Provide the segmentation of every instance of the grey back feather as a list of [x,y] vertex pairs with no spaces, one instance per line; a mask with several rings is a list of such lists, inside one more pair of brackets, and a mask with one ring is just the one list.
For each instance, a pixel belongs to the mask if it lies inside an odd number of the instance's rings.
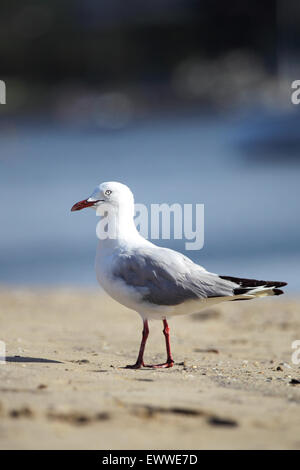
[[129,286],[134,287],[141,296],[144,301],[159,305],[177,305],[187,300],[197,299],[203,299],[213,297],[233,296],[233,289],[238,286],[235,283],[219,278],[216,274],[210,273],[194,263],[190,259],[179,253],[166,248],[154,247],[143,247],[120,253],[117,257],[113,272],[114,277],[121,279]]

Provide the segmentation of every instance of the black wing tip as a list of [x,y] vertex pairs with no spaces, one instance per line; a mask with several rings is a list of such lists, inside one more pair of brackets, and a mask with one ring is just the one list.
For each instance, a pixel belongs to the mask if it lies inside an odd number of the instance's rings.
[[[273,284],[275,287],[283,287],[287,285],[289,283],[282,281],[274,281]],[[272,281],[267,281],[269,286],[270,285],[272,284]]]
[[280,295],[285,294],[283,293],[285,292],[280,289],[274,288],[276,289],[273,289],[274,296],[275,295]]
[[281,287],[287,286],[288,284],[288,283],[283,281],[282,283],[281,281]]
[[[282,281],[268,281],[252,279],[234,277],[232,276],[224,276],[220,275],[219,277],[222,279],[230,281],[238,284],[242,287],[247,288],[253,288],[261,286],[278,288],[279,287],[283,287],[287,285],[289,283]],[[282,291],[279,292],[283,293]],[[279,295],[281,294],[276,294]]]
[[[247,287],[245,288],[238,288],[234,289],[234,295],[238,295],[251,294],[252,290],[251,288]],[[282,290],[277,288],[274,288],[272,289],[273,295],[280,295],[284,294],[284,290],[283,292]]]

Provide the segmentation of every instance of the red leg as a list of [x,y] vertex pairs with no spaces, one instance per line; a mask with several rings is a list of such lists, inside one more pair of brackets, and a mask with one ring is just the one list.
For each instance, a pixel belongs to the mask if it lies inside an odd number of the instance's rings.
[[138,369],[145,365],[143,359],[145,347],[149,333],[149,328],[147,319],[146,321],[145,319],[143,325],[142,339],[138,356],[136,363],[133,365],[127,365],[126,368],[134,369]]
[[174,361],[172,356],[170,342],[170,329],[166,319],[163,320],[164,328],[163,332],[165,336],[167,355],[167,364],[171,364],[170,366],[171,368],[174,364]]
[[169,327],[166,319],[164,319],[163,322],[164,326],[163,333],[165,336],[166,345],[167,357],[167,362],[162,364],[152,365],[147,365],[144,367],[159,368],[168,368],[173,367],[174,363],[174,361],[171,353],[170,340],[170,329]]

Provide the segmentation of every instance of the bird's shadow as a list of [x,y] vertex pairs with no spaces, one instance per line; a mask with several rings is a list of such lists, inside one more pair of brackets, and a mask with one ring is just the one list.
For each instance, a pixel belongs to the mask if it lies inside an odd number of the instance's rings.
[[6,356],[5,358],[6,362],[21,363],[63,363],[60,361],[42,358],[33,357],[15,356]]

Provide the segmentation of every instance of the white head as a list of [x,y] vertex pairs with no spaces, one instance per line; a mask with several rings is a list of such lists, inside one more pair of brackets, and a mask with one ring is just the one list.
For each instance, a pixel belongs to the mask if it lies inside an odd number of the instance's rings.
[[103,215],[104,211],[117,213],[126,211],[128,217],[130,214],[133,218],[134,212],[134,198],[130,189],[124,184],[117,182],[105,182],[99,185],[93,192],[90,197],[73,205],[71,211],[77,211],[87,207],[91,207],[96,209],[98,215]]

